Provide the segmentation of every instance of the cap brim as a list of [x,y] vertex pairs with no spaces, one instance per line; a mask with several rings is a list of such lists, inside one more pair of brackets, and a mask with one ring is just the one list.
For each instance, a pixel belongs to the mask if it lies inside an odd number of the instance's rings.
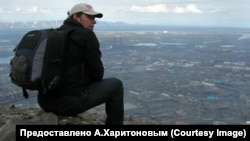
[[95,17],[100,18],[104,17],[103,16],[103,15],[104,14],[100,13],[96,15],[95,16]]
[[89,12],[86,11],[84,12],[83,13],[94,16],[98,18],[102,18],[103,16],[103,14],[102,13],[94,12],[95,11]]

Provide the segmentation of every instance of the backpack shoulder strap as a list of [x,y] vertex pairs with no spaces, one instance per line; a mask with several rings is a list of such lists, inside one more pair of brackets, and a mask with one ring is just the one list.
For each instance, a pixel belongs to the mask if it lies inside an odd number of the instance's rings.
[[27,91],[24,87],[23,89],[22,87],[23,95],[25,98],[26,100],[29,96]]

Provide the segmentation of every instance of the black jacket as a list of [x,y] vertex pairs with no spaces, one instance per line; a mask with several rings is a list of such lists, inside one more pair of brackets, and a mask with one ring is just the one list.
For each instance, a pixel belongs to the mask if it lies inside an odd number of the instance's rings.
[[95,81],[99,81],[103,79],[104,71],[103,62],[102,64],[101,58],[102,54],[99,48],[99,42],[94,32],[91,30],[84,28],[81,24],[74,20],[70,18],[67,18],[64,22],[60,29],[67,30],[72,29],[76,29],[68,35],[68,43],[66,48],[65,61],[65,70],[66,74],[65,74],[63,83],[62,87],[65,88],[74,88],[83,87],[88,84]]

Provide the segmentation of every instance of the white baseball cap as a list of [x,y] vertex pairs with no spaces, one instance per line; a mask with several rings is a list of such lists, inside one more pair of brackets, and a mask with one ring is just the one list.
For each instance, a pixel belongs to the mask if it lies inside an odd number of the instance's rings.
[[68,11],[68,16],[70,16],[76,13],[81,12],[85,14],[94,16],[98,18],[102,18],[103,16],[103,14],[99,12],[96,12],[91,5],[84,3],[78,3],[80,4],[76,4],[75,7],[74,5],[70,11]]

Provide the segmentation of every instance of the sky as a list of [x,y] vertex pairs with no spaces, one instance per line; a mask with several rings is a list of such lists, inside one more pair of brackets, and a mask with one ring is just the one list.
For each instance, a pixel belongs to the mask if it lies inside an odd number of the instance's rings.
[[250,28],[250,0],[6,0],[0,0],[1,3],[0,8],[0,22],[16,22],[33,21],[56,20],[62,20],[68,17],[66,13],[77,3],[89,3],[97,11],[103,13],[103,18],[97,20],[112,22],[122,22],[134,24],[159,25],[193,26],[206,26],[229,27],[245,27]]

